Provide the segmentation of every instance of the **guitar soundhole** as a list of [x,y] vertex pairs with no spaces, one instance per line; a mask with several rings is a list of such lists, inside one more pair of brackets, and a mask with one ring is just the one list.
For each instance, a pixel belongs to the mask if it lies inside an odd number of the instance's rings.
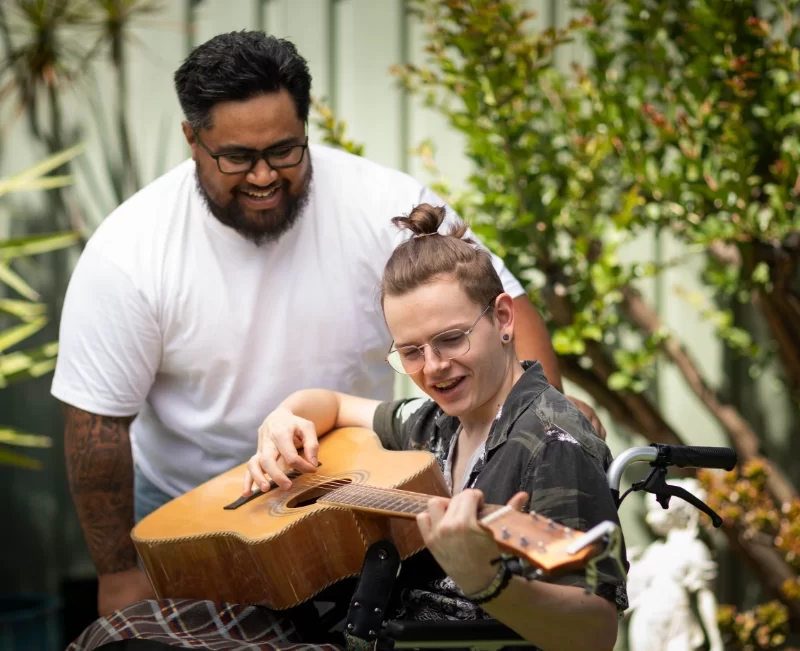
[[352,483],[352,479],[346,478],[341,478],[303,491],[289,499],[286,503],[286,508],[300,508],[314,505],[319,499],[323,497],[346,484]]

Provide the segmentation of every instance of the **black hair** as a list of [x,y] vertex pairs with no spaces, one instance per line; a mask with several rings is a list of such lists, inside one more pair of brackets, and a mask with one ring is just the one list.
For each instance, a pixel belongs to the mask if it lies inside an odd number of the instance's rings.
[[210,113],[215,104],[225,101],[241,101],[264,94],[287,90],[294,102],[298,117],[304,122],[309,118],[311,76],[307,62],[290,41],[274,37],[263,32],[242,30],[217,35],[194,49],[175,73],[174,81],[179,101],[189,124],[195,129],[212,127]]

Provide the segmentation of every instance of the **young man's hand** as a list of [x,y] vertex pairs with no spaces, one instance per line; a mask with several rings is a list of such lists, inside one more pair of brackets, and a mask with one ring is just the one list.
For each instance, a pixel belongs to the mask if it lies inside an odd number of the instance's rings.
[[[430,498],[427,512],[417,516],[417,521],[425,543],[438,563],[456,583],[465,594],[479,592],[487,587],[497,573],[498,567],[490,562],[502,553],[491,535],[479,527],[477,519],[478,510],[483,503],[483,494],[480,490],[468,489],[451,498]],[[529,498],[526,492],[519,492],[507,504],[520,511]]]

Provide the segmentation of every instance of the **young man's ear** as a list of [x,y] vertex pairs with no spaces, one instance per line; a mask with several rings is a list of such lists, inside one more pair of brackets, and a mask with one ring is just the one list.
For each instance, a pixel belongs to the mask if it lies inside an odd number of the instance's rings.
[[514,325],[514,301],[508,293],[502,293],[496,300],[494,308],[494,319],[501,333],[508,334],[509,339],[513,339]]

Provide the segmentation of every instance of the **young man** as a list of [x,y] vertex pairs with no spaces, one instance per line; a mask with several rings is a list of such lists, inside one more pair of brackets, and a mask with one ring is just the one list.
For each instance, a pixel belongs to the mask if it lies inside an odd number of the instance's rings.
[[[138,570],[129,532],[136,520],[178,495],[246,459],[260,420],[290,391],[315,385],[385,400],[392,396],[393,375],[382,360],[390,340],[373,293],[387,259],[401,239],[389,226],[389,218],[423,201],[442,203],[429,189],[403,173],[307,141],[311,78],[306,63],[291,44],[254,31],[219,35],[195,49],[175,75],[175,86],[186,117],[182,125],[192,156],[132,197],[106,219],[88,243],[71,279],[61,320],[60,351],[51,393],[65,404],[67,470],[74,502],[99,576],[99,608],[102,615],[152,594],[144,574]],[[540,360],[550,383],[560,388],[560,376],[546,329],[518,282],[495,256],[493,263],[518,311],[517,348],[521,358]]]
[[[478,525],[478,510],[483,502],[528,509],[572,529],[587,530],[605,520],[620,523],[604,476],[611,459],[608,449],[577,408],[546,381],[540,363],[518,361],[514,348],[517,326],[514,300],[506,292],[488,254],[463,237],[467,228],[455,225],[453,234],[438,234],[445,210],[422,204],[399,221],[415,235],[396,249],[388,261],[381,283],[381,305],[394,342],[386,359],[395,371],[409,375],[429,399],[380,401],[325,389],[307,389],[294,392],[266,417],[259,431],[257,451],[247,465],[243,494],[248,496],[254,483],[266,491],[271,478],[281,489],[292,486],[285,470],[316,473],[320,437],[340,427],[370,427],[388,450],[426,450],[436,455],[452,498],[432,498],[417,520],[427,550],[405,562],[395,590],[397,606],[388,617],[409,620],[496,618],[519,633],[537,649],[552,651],[587,649],[612,651],[616,638],[618,614],[626,608],[625,576],[611,562],[600,563],[597,594],[587,594],[585,574],[581,569],[551,581],[528,580],[509,574],[506,567],[491,564],[502,550]],[[282,649],[302,642],[286,614],[225,604],[225,617],[213,617],[220,605],[204,602],[208,615],[197,617],[190,631],[174,613],[198,607],[198,602],[169,600],[128,607],[102,624],[94,624],[75,649],[86,651],[90,640],[145,635],[150,639],[216,648],[226,631],[247,629],[261,632],[245,641],[253,648]],[[293,623],[302,630],[302,618]]]

